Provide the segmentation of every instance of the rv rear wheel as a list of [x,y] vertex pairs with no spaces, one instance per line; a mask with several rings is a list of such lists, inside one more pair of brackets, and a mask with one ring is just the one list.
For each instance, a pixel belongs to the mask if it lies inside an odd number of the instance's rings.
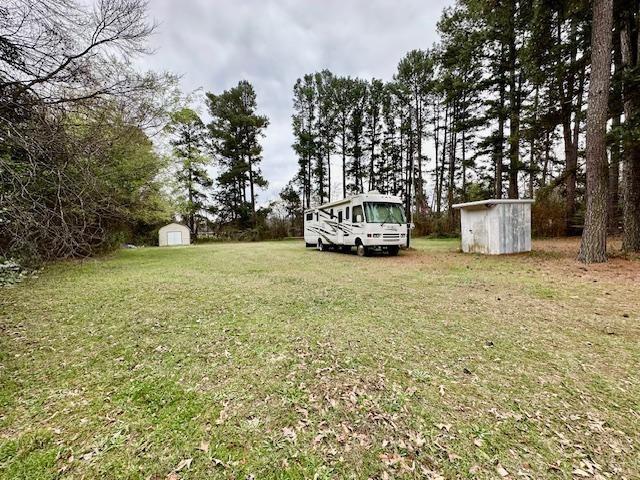
[[317,249],[320,251],[325,251],[326,249],[321,239],[318,239],[317,244]]
[[369,252],[367,248],[361,243],[357,245],[357,255],[362,257],[364,256],[368,256]]

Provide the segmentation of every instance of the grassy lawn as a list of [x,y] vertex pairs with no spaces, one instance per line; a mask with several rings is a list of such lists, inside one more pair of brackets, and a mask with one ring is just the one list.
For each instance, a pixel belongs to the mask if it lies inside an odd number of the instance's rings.
[[458,242],[417,240],[414,249],[395,258],[319,253],[293,241],[250,244],[212,244],[193,247],[120,251],[110,258],[52,265],[38,278],[0,292],[0,478],[128,478],[137,479],[256,478],[638,478],[640,470],[640,261],[615,259],[607,266],[583,267],[572,260],[577,248],[573,241],[538,242],[530,255],[486,257],[457,253]]

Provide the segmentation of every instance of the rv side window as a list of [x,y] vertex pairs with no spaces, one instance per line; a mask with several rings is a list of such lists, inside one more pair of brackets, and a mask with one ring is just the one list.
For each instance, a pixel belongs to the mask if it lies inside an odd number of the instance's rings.
[[313,213],[307,213],[306,216],[306,220],[308,221],[312,221],[313,217]]
[[345,212],[345,219],[348,220],[349,220],[350,209],[351,208],[347,206]]
[[356,222],[357,222],[357,218],[359,214],[362,218],[362,221],[364,221],[363,211],[362,206],[358,205],[353,207],[353,221]]
[[338,211],[338,223],[342,223],[343,217],[343,213],[342,211]]

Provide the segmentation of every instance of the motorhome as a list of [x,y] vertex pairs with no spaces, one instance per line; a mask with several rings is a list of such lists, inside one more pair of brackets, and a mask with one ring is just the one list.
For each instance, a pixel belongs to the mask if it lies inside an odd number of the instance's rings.
[[372,191],[305,210],[304,217],[304,238],[307,247],[315,247],[320,251],[333,249],[348,252],[355,246],[358,255],[366,256],[375,251],[384,251],[391,255],[397,255],[401,247],[407,244],[407,237],[410,233],[410,225],[406,220],[401,197],[383,194],[376,191]]

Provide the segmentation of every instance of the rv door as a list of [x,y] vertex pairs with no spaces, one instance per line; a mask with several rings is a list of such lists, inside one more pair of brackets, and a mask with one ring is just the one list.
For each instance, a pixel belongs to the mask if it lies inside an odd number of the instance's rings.
[[343,210],[339,210],[335,219],[337,221],[336,236],[336,242],[339,246],[344,244],[344,235],[343,226],[344,214]]

